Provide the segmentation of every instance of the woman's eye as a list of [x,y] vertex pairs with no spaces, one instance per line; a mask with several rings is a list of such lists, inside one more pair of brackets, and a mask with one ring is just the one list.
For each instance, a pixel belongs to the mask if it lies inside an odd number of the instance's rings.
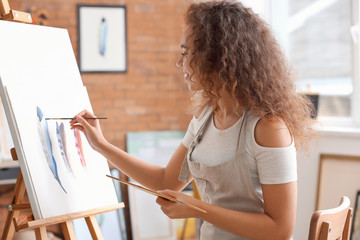
[[187,54],[187,52],[182,52],[181,54],[182,56],[186,56]]

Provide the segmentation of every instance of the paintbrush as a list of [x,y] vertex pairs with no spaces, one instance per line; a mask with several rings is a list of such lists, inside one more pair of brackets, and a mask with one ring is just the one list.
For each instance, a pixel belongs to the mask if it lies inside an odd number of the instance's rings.
[[121,179],[108,175],[105,175],[108,177],[118,181],[122,183],[133,187],[140,190],[144,191],[153,195],[158,196],[171,201],[180,203],[185,205],[198,211],[205,213],[207,213],[206,211],[198,207],[188,203],[183,202],[177,199],[167,195],[159,193],[150,189],[137,185]]
[[[45,120],[75,120],[75,118],[45,118]],[[93,117],[95,118],[89,117],[84,117],[84,119],[107,119],[107,117]]]

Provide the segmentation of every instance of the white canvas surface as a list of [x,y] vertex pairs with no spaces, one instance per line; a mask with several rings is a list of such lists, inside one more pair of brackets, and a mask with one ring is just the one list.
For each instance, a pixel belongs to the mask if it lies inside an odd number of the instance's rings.
[[[37,107],[41,109],[45,117],[72,117],[85,108],[91,110],[91,105],[85,88],[82,83],[67,31],[63,29],[0,21],[0,31],[2,35],[0,66],[0,75],[1,83],[0,92],[14,144],[16,149],[33,213],[36,219],[49,217],[81,211],[115,204],[118,202],[112,181],[104,176],[109,173],[109,168],[105,158],[90,148],[84,135],[80,134],[83,155],[86,163],[86,168],[81,162],[77,148],[74,133],[70,130],[68,121],[47,121],[52,153],[57,166],[57,176],[53,173],[45,155],[38,128],[45,125],[39,125]],[[61,154],[59,140],[56,133],[56,122],[64,124],[65,140],[67,147],[67,158],[71,164],[71,171],[67,166]]]
[[10,130],[8,126],[8,121],[7,123],[6,116],[2,105],[1,98],[0,101],[0,162],[3,161],[13,161],[11,157],[10,149],[14,147],[11,136]]
[[[96,218],[100,227],[104,240],[128,240],[126,229],[124,208],[113,211],[97,215],[96,214]],[[75,231],[76,239],[81,240],[87,240],[91,239],[91,235],[89,231],[88,227],[84,219],[77,219],[72,221]],[[119,201],[123,200],[122,193],[120,187],[120,183],[115,180],[113,180],[114,185],[116,189]],[[117,169],[111,169],[110,171],[112,176],[120,178],[120,171]]]
[[27,85],[31,86],[38,83],[44,85],[52,85],[56,84],[64,86],[68,86],[79,87],[83,85],[68,33],[66,29],[57,28],[34,25],[4,21],[0,21],[0,28],[1,38],[0,51],[1,55],[0,60],[0,76],[4,84],[25,87]]

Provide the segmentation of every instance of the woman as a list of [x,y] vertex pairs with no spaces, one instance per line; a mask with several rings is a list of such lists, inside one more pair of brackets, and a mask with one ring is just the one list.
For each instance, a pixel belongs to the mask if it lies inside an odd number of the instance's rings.
[[[200,96],[199,103],[184,139],[173,155],[166,167],[156,166],[137,159],[107,142],[103,136],[97,120],[85,120],[84,117],[95,117],[86,110],[77,115],[71,126],[84,132],[91,146],[98,151],[123,172],[141,184],[206,210],[206,214],[178,203],[168,201],[162,198],[156,199],[162,211],[171,218],[199,218],[204,220],[201,230],[201,240],[218,239],[291,239],[295,223],[297,190],[296,157],[296,148],[304,147],[311,134],[309,102],[295,92],[293,80],[284,56],[266,24],[250,10],[237,1],[213,1],[191,4],[185,16],[186,27],[181,42],[181,55],[176,64],[182,70],[190,91]],[[194,178],[203,201],[195,199],[180,192]]]

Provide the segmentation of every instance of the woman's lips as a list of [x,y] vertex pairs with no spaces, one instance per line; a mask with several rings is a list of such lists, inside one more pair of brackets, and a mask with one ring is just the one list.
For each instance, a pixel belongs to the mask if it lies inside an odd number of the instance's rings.
[[187,80],[188,80],[188,79],[190,75],[190,74],[186,72],[185,74],[184,72],[184,79]]

